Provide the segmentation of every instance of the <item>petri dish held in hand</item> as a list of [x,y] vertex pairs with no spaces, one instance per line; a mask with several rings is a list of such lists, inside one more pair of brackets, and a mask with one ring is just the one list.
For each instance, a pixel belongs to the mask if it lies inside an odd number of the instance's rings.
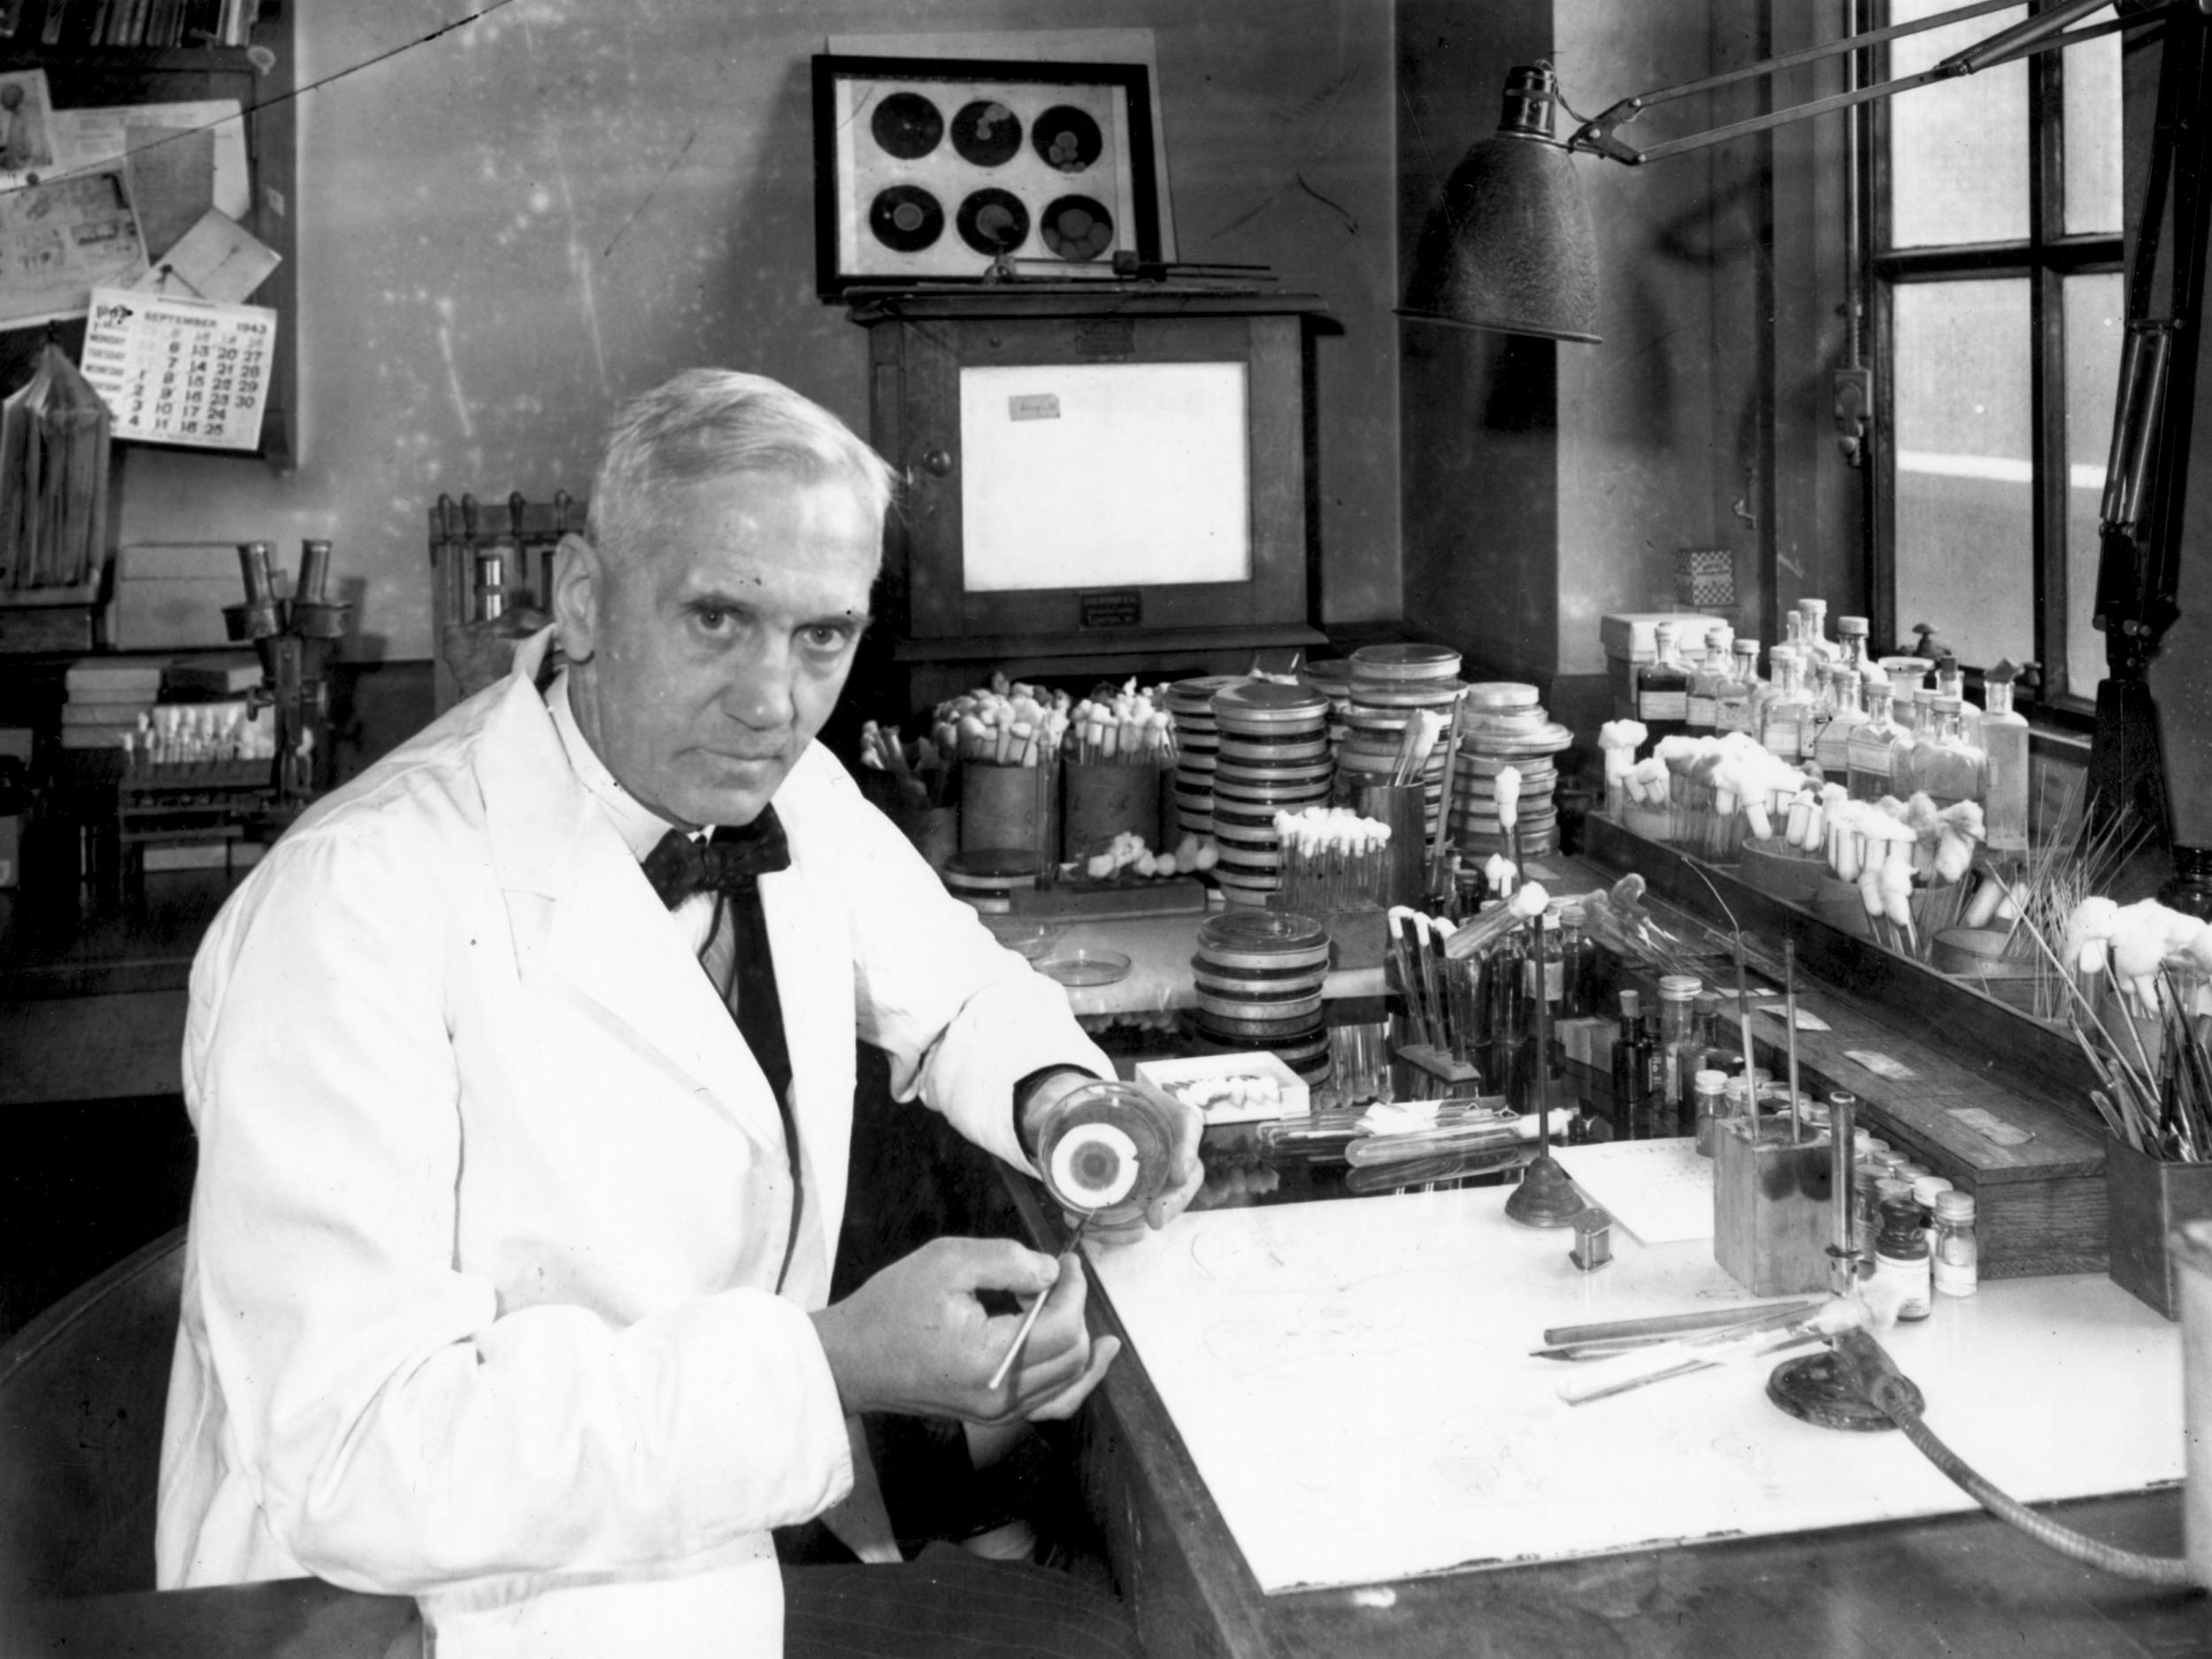
[[1108,1220],[1133,1217],[1168,1189],[1174,1135],[1173,1106],[1161,1093],[1143,1084],[1102,1080],[1077,1087],[1048,1110],[1038,1130],[1038,1161],[1055,1199],[1069,1211],[1094,1213]]

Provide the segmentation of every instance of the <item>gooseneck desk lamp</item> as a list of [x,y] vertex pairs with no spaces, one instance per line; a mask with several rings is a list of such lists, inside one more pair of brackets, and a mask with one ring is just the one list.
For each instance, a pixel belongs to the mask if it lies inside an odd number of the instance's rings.
[[[1572,157],[1579,151],[1640,165],[2148,23],[2165,34],[2155,125],[2129,285],[2128,321],[2102,518],[2094,619],[2107,635],[2108,678],[2099,686],[2091,793],[2107,812],[2131,805],[2157,828],[2170,828],[2178,877],[2164,896],[2177,907],[2212,916],[2212,650],[2189,651],[2149,671],[2163,633],[2180,614],[2177,596],[2189,434],[2200,346],[2206,232],[2212,196],[2212,80],[2206,42],[2212,0],[2120,0],[2116,18],[2084,24],[2109,0],[2064,0],[1925,69],[1637,149],[1621,131],[1654,106],[1990,13],[2017,0],[1980,0],[1923,19],[1869,31],[1621,101],[1559,139],[1555,113],[1564,106],[1552,66],[1540,61],[1509,71],[1498,133],[1472,145],[1453,171],[1420,235],[1401,316],[1416,320],[1590,343],[1600,342],[1596,243]],[[1857,351],[1859,320],[1853,306],[1850,380],[1855,411],[1870,404]],[[2149,682],[2154,677],[2179,715],[2162,748]]]
[[[1421,234],[1401,317],[1477,329],[1599,343],[1596,244],[1572,157],[1588,151],[1632,166],[1889,96],[2151,21],[2164,30],[2157,114],[2129,285],[2128,322],[2101,527],[2095,622],[2107,634],[2108,676],[2100,687],[2091,787],[2109,806],[2146,803],[2161,822],[2170,808],[2179,887],[2212,914],[2212,777],[2204,739],[2186,727],[2212,718],[2212,662],[2161,664],[2161,684],[2188,714],[2164,749],[2164,784],[2147,672],[2164,629],[2177,618],[2177,567],[2212,189],[2211,0],[2121,0],[2113,19],[2083,24],[2109,0],[2062,0],[1918,73],[1874,83],[1638,149],[1619,132],[1650,107],[1998,11],[2016,0],[1980,0],[1916,21],[1876,29],[1619,102],[1562,140],[1555,134],[1559,84],[1548,63],[1516,66],[1508,75],[1499,132],[1472,145],[1452,173]],[[1798,1413],[1832,1426],[1897,1427],[1988,1510],[2064,1554],[2122,1575],[2174,1586],[2190,1583],[2187,1562],[2125,1553],[2073,1533],[2010,1500],[1957,1459],[1922,1423],[1917,1393],[1865,1330],[1834,1338],[1827,1410]],[[1517,1219],[1547,1225],[1573,1202],[1540,1181]],[[1840,1410],[1846,1391],[1872,1410]]]

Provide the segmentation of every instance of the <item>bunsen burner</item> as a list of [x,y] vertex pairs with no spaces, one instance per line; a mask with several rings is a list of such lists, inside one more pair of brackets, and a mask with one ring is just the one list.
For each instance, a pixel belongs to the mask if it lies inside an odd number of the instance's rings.
[[1326,733],[1327,700],[1311,689],[1267,680],[1244,680],[1222,687],[1212,696],[1212,711],[1220,736],[1213,781],[1212,832],[1219,856],[1214,873],[1226,902],[1233,904],[1262,905],[1280,883],[1280,847],[1273,816],[1329,800],[1334,771]]
[[1212,675],[1176,681],[1168,687],[1163,700],[1174,719],[1177,744],[1177,758],[1171,785],[1172,820],[1168,839],[1171,842],[1186,833],[1205,836],[1213,833],[1213,787],[1218,747],[1218,733],[1210,702],[1217,691],[1242,681],[1239,675]]
[[1026,848],[967,849],[947,857],[940,867],[941,877],[948,890],[984,914],[1010,913],[1013,891],[1036,888],[1045,863],[1037,853]]
[[1196,1031],[1202,1039],[1227,1051],[1264,1050],[1275,1054],[1310,1085],[1324,1086],[1331,1075],[1322,996],[1330,959],[1330,940],[1321,923],[1310,917],[1255,910],[1232,910],[1210,918],[1201,926],[1193,962]]
[[1554,757],[1573,742],[1570,729],[1552,720],[1539,702],[1536,687],[1516,682],[1483,682],[1470,686],[1458,710],[1460,754],[1453,787],[1451,841],[1463,858],[1479,861],[1509,849],[1498,814],[1495,789],[1497,775],[1509,765],[1519,772],[1521,782],[1517,817],[1520,851],[1524,856],[1540,856],[1558,851],[1559,833],[1555,798],[1557,770]]

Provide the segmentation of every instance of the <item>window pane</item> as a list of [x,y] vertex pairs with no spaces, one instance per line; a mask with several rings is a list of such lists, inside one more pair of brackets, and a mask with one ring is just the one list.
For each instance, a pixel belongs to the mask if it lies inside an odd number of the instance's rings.
[[[1958,79],[1913,89],[1889,100],[1892,244],[1899,248],[2024,239],[2029,232],[2027,67],[2024,60]],[[1890,45],[1892,76],[1914,73],[2023,19],[2024,9],[2008,9],[1896,41]],[[1957,0],[1893,0],[1891,21],[1906,22],[1951,8]]]
[[[2115,34],[2066,50],[2062,56],[2064,161],[2065,227],[2068,234],[2116,234],[2122,230],[2121,38]],[[2101,24],[2113,14],[2108,7],[2084,21]]]
[[2104,636],[2092,628],[2099,550],[2098,529],[2117,392],[2118,368],[2124,335],[2124,281],[2117,273],[2072,278],[2064,282],[2065,370],[2069,481],[2067,495],[2067,688],[2072,695],[2090,698],[2105,673]]
[[1966,664],[1982,666],[2006,656],[2017,662],[2033,656],[2033,561],[2028,284],[2024,278],[1901,284],[1893,289],[1897,618],[1901,637],[1925,621]]

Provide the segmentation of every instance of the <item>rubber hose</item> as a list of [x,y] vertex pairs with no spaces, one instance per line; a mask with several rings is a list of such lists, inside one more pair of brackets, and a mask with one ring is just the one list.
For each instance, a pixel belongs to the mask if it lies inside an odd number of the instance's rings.
[[1884,1388],[1875,1402],[1935,1466],[1990,1512],[2062,1555],[2115,1575],[2169,1587],[2194,1587],[2191,1562],[2183,1558],[2154,1556],[2118,1548],[2069,1529],[2007,1495],[1963,1462],[1933,1432],[1898,1390]]

